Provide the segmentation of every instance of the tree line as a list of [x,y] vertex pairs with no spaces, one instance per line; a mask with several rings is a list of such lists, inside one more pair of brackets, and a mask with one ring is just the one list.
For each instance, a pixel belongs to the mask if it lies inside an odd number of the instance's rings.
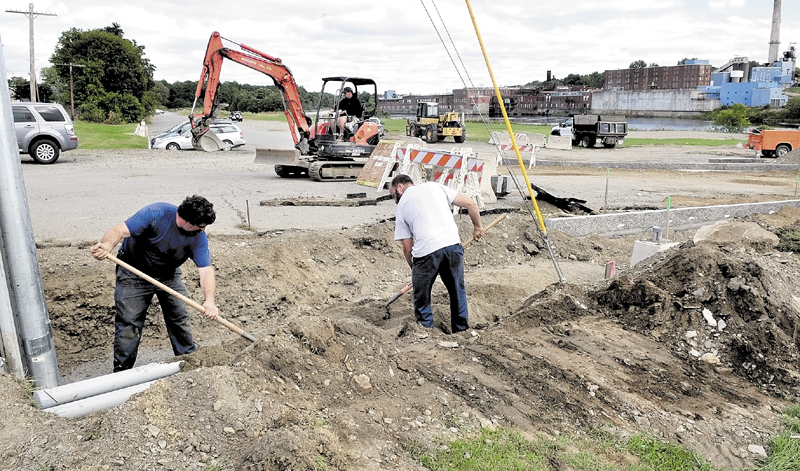
[[[41,69],[41,81],[37,85],[38,101],[62,103],[69,110],[72,92],[77,119],[109,124],[132,123],[139,122],[158,108],[191,108],[197,85],[196,81],[180,81],[171,83],[153,80],[155,67],[145,56],[145,47],[134,40],[125,38],[120,24],[114,23],[108,27],[86,31],[74,28],[63,32],[50,59],[51,66]],[[218,94],[220,102],[228,103],[227,111],[257,112],[284,111],[283,97],[275,85],[264,86],[241,84],[234,82],[221,82]],[[29,80],[19,77],[13,77],[8,80],[11,97],[18,100],[29,100]],[[298,90],[304,110],[316,109],[318,94],[309,92],[299,85]],[[322,107],[333,107],[334,95],[327,93],[322,98]],[[363,102],[372,101],[372,95],[364,93],[359,97]]]

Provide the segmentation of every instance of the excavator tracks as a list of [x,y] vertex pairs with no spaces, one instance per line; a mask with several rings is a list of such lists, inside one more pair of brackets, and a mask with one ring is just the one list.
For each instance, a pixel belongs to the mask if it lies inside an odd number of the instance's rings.
[[332,161],[315,161],[308,167],[308,175],[312,180],[324,182],[350,180],[355,180],[361,172],[365,164],[349,161],[342,162]]

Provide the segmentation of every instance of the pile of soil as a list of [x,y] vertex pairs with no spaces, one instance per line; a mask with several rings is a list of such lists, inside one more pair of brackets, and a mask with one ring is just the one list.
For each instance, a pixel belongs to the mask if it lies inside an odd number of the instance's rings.
[[[634,239],[576,238],[550,230],[548,234],[556,259],[568,282],[560,283],[534,223],[522,213],[514,213],[465,252],[472,330],[448,335],[448,298],[442,284],[434,288],[435,327],[431,331],[415,325],[409,294],[392,304],[388,318],[384,303],[411,278],[389,221],[337,231],[288,231],[211,239],[221,314],[260,339],[254,344],[199,316],[193,322],[198,351],[182,358],[182,372],[158,382],[120,406],[73,420],[42,412],[25,400],[24,387],[5,374],[0,376],[0,469],[201,469],[215,463],[246,470],[309,469],[423,469],[405,450],[437,447],[439,443],[498,426],[554,435],[596,428],[623,435],[644,431],[693,449],[717,465],[740,468],[754,464],[747,446],[763,444],[780,429],[780,414],[789,399],[800,396],[797,332],[800,301],[794,294],[800,263],[796,254],[778,251],[768,244],[713,239],[695,243],[690,232],[676,235],[682,244],[628,269],[627,264]],[[113,330],[113,266],[91,259],[87,245],[49,243],[38,250],[61,372],[69,380],[109,373]],[[172,360],[163,320],[154,305],[146,327],[139,359]],[[800,222],[800,211],[786,207],[775,215],[749,218],[774,233]],[[186,266],[183,274],[193,298],[203,299],[195,269]],[[605,262],[617,260],[618,277],[604,281]],[[458,219],[462,234],[470,234],[467,216]]]

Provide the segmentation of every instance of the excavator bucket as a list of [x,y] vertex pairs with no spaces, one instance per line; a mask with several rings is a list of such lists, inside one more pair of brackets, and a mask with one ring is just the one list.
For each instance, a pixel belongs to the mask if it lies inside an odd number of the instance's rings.
[[201,149],[207,152],[214,152],[222,149],[226,145],[209,129],[199,136],[193,136],[192,142],[194,147],[197,149]]
[[297,149],[279,149],[257,148],[254,163],[259,164],[297,165],[299,161],[300,153]]

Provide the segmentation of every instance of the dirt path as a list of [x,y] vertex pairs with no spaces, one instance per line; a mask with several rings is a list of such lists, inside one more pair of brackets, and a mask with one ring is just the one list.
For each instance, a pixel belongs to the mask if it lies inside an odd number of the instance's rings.
[[[233,469],[314,469],[322,463],[330,469],[421,469],[406,450],[411,443],[433,450],[439,441],[469,436],[486,427],[510,427],[554,435],[598,428],[623,436],[644,431],[694,450],[717,465],[740,470],[754,464],[748,445],[764,445],[779,428],[784,399],[800,396],[800,369],[795,332],[800,306],[795,293],[800,264],[796,254],[742,238],[694,244],[692,232],[675,234],[681,245],[629,270],[627,264],[635,237],[578,239],[553,231],[548,234],[568,283],[561,284],[529,216],[514,211],[482,240],[465,250],[471,331],[449,336],[446,291],[439,283],[434,290],[436,327],[430,332],[414,328],[410,295],[393,303],[389,320],[382,304],[409,281],[408,269],[393,236],[393,223],[375,214],[359,215],[330,229],[265,231],[221,230],[210,234],[221,313],[259,338],[255,345],[198,316],[193,326],[201,350],[184,358],[183,370],[119,406],[74,421],[46,414],[24,403],[20,385],[0,374],[0,469],[198,469],[223,459]],[[35,229],[45,228],[54,235],[39,242],[39,257],[61,372],[70,381],[107,372],[110,367],[113,307],[113,271],[110,264],[92,260],[86,249],[94,229],[63,231],[42,202],[32,205]],[[790,190],[781,174],[687,174],[679,172],[630,172],[628,186],[641,188],[641,205],[658,203],[662,195],[644,191],[645,183],[690,204],[775,197]],[[144,361],[172,360],[163,322],[154,308],[148,318],[142,348]],[[181,165],[131,153],[123,164],[87,154],[86,158],[120,172],[151,172],[139,164],[179,169]],[[800,210],[786,208],[776,215],[749,218],[773,233],[800,223]],[[535,173],[581,195],[588,191],[579,169]],[[341,187],[316,183],[294,188],[298,197],[342,192]],[[33,194],[44,189],[42,171],[26,167],[26,183]],[[202,299],[194,269],[183,270],[192,297]],[[72,164],[47,168],[51,172],[91,168],[76,156]],[[615,260],[621,271],[614,280],[604,280],[606,261]],[[338,219],[341,214],[322,207],[315,225]],[[96,213],[97,227],[113,224],[114,215]],[[201,157],[191,165],[201,175],[212,162]],[[223,180],[231,162],[216,162],[215,171]],[[727,327],[712,327],[702,313],[706,310]],[[229,189],[227,200],[258,199]],[[457,220],[466,238],[469,221],[463,216]],[[139,204],[134,194],[125,205]],[[90,213],[85,205],[74,211]]]

